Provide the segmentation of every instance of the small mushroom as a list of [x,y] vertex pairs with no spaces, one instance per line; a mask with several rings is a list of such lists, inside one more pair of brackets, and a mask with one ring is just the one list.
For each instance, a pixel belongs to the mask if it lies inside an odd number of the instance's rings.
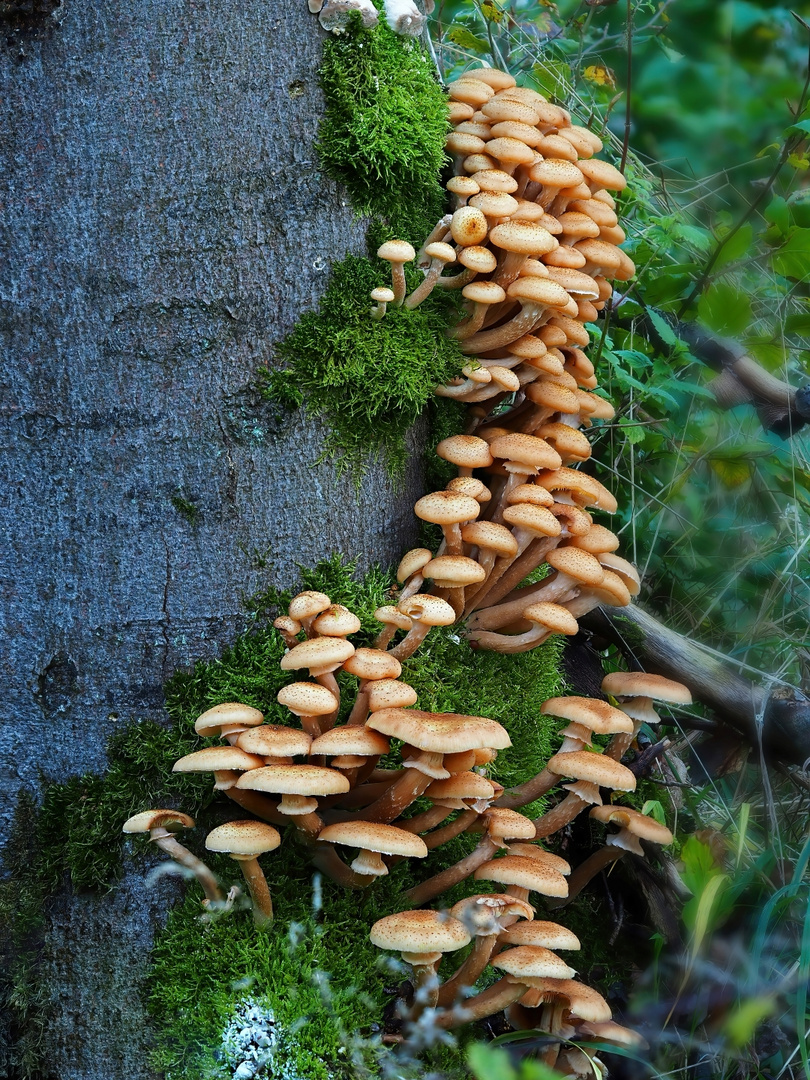
[[208,850],[227,854],[239,864],[252,899],[254,924],[258,927],[266,926],[273,921],[273,906],[266,879],[258,862],[258,857],[267,852],[275,850],[282,840],[278,831],[270,825],[253,820],[240,820],[221,825],[208,834],[205,844]]
[[123,832],[128,834],[141,833],[149,833],[149,839],[176,862],[192,872],[200,883],[208,901],[221,902],[225,899],[213,874],[207,866],[176,840],[174,834],[182,829],[195,827],[194,818],[178,811],[162,809],[144,811],[129,818],[123,825]]

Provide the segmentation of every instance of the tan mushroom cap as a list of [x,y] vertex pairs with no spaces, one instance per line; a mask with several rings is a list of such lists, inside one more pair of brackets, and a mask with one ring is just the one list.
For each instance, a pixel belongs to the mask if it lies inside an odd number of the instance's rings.
[[582,415],[590,419],[612,419],[616,412],[610,402],[596,394],[578,388],[575,393],[579,402],[579,410]]
[[452,101],[448,101],[448,117],[451,124],[459,123],[470,118],[474,115],[475,111],[473,106],[462,102]]
[[325,827],[318,835],[318,841],[328,842],[384,854],[420,858],[426,857],[428,853],[427,846],[421,837],[391,825],[364,821],[349,821],[336,823]]
[[512,885],[545,895],[565,898],[568,893],[568,887],[564,877],[556,871],[544,865],[537,860],[513,855],[506,856],[488,861],[477,869],[474,874],[475,880],[485,880],[494,881],[507,885]]
[[356,633],[361,629],[361,623],[358,617],[343,605],[334,604],[316,617],[312,624],[313,629],[323,636],[345,636]]
[[572,978],[577,973],[566,964],[562,959],[545,947],[528,945],[519,945],[501,953],[491,961],[492,967],[503,971],[519,982],[526,978],[542,978],[565,979]]
[[503,749],[511,746],[511,740],[505,729],[497,722],[488,718],[451,713],[436,713],[419,710],[383,709],[374,713],[367,722],[367,726],[423,750],[438,753],[451,753],[470,749],[485,748]]
[[437,241],[429,244],[425,248],[425,254],[430,258],[444,264],[454,263],[456,260],[456,254],[454,248],[450,245],[446,243]]
[[312,737],[304,731],[280,725],[266,724],[240,734],[237,740],[237,746],[248,753],[270,757],[292,757],[309,754]]
[[503,519],[510,525],[543,536],[559,536],[561,532],[561,526],[556,517],[545,507],[532,503],[527,502],[508,505],[503,509]]
[[469,68],[464,74],[463,79],[479,79],[487,84],[496,92],[514,87],[516,82],[513,76],[499,69],[490,67]]
[[488,521],[478,521],[462,525],[462,538],[465,543],[476,546],[481,550],[492,551],[501,556],[515,556],[518,550],[518,545],[517,541],[509,529],[502,525]]
[[587,159],[579,162],[579,170],[586,180],[600,188],[604,188],[613,191],[620,191],[626,189],[627,181],[623,174],[611,164],[599,159]]
[[480,503],[488,502],[491,498],[491,492],[481,481],[474,477],[468,476],[460,476],[452,479],[447,486],[447,490],[470,496]]
[[263,757],[250,753],[237,746],[214,746],[205,748],[184,756],[173,764],[172,772],[198,772],[243,771],[254,770],[264,765]]
[[253,858],[278,848],[281,842],[281,837],[278,831],[272,826],[254,819],[229,822],[215,828],[206,836],[205,845],[208,850],[228,854],[236,857]]
[[580,940],[571,930],[557,923],[547,921],[532,920],[514,924],[502,931],[500,940],[505,944],[520,946],[524,945],[539,946],[550,949],[577,950],[581,948]]
[[452,625],[456,620],[456,614],[452,606],[445,601],[435,596],[418,593],[399,603],[398,607],[415,622],[430,626]]
[[573,636],[578,632],[579,628],[577,621],[564,606],[544,601],[526,606],[522,614],[524,619],[540,624],[552,633]]
[[354,755],[366,757],[379,756],[387,753],[390,747],[389,741],[378,733],[360,725],[336,727],[316,738],[312,743],[310,750],[311,755],[339,756],[346,755]]
[[571,979],[556,980],[543,978],[531,981],[532,987],[541,990],[547,1003],[562,997],[569,1002],[569,1012],[581,1019],[596,1022],[604,1022],[611,1019],[611,1011],[606,1001],[593,989]]
[[636,568],[631,563],[612,551],[607,552],[599,552],[598,557],[605,570],[610,570],[621,579],[631,596],[636,596],[641,590],[641,578]]
[[491,281],[475,281],[463,287],[462,292],[464,298],[476,304],[482,304],[488,306],[503,302],[506,298],[506,294],[502,287]]
[[607,552],[615,551],[619,546],[620,542],[618,537],[604,526],[594,523],[586,534],[571,539],[571,546],[579,547],[588,552],[597,555]]
[[416,252],[412,245],[406,241],[395,239],[384,243],[377,249],[377,256],[382,259],[390,262],[394,264],[403,264],[416,258]]
[[456,951],[470,942],[471,938],[463,924],[445,913],[431,910],[418,909],[385,916],[372,926],[369,936],[372,943],[379,948],[401,952],[403,959],[412,964],[434,964],[444,952]]
[[[475,133],[479,126],[475,124],[461,124],[446,136],[445,147],[449,153],[456,155],[468,155],[485,151],[487,145],[485,140]],[[473,128],[473,132],[460,130],[464,126]]]
[[375,610],[374,615],[375,619],[387,625],[393,625],[399,629],[408,630],[412,627],[412,620],[403,614],[400,610],[391,604]]
[[508,854],[535,860],[565,877],[571,874],[571,866],[565,859],[544,849],[537,843],[527,843],[518,841],[508,845]]
[[692,697],[688,688],[682,684],[664,677],[644,672],[617,672],[609,673],[602,681],[602,690],[614,696],[641,696],[675,704],[692,704]]
[[461,922],[477,936],[491,936],[504,932],[498,919],[513,916],[524,919],[531,920],[535,910],[525,901],[505,893],[497,894],[476,894],[458,901],[450,910],[450,914]]
[[542,439],[522,433],[517,433],[495,437],[489,445],[494,458],[501,458],[506,464],[507,471],[512,464],[529,466],[531,470],[544,469],[556,469],[560,467],[561,460],[558,454]]
[[513,196],[505,192],[481,192],[470,200],[469,205],[478,209],[488,218],[506,218],[514,214],[518,207],[518,202]]
[[578,1033],[585,1036],[589,1036],[600,1041],[630,1049],[637,1048],[645,1048],[649,1045],[643,1037],[638,1033],[611,1021],[599,1022],[586,1022],[578,1025]]
[[295,646],[283,656],[280,662],[281,669],[286,671],[308,668],[315,674],[323,673],[334,670],[348,659],[355,651],[355,647],[343,637],[320,637],[305,641]]
[[240,703],[224,703],[207,710],[195,720],[195,732],[199,735],[206,737],[220,734],[223,728],[234,728],[255,726],[263,722],[264,716],[259,710]]
[[604,572],[598,560],[591,554],[578,548],[566,546],[561,546],[548,553],[546,560],[551,567],[585,585],[597,585],[603,580]]
[[543,507],[551,507],[554,503],[553,497],[546,489],[535,484],[523,484],[515,487],[507,496],[507,504],[511,505],[519,503],[529,503]]
[[527,164],[533,162],[535,157],[535,152],[521,140],[508,137],[492,138],[486,145],[487,156],[493,157],[503,164]]
[[618,825],[640,839],[664,846],[671,844],[674,839],[672,832],[653,818],[643,814],[629,807],[614,805],[604,805],[592,808],[590,816],[603,823],[610,823]]
[[382,709],[395,708],[406,708],[416,703],[417,699],[417,692],[407,683],[392,679],[384,679],[373,682],[369,688],[369,710],[376,713]]
[[558,775],[588,782],[614,790],[634,791],[636,786],[636,778],[629,769],[603,754],[581,751],[554,754],[549,760],[546,767]]
[[533,382],[526,387],[526,395],[529,400],[536,404],[560,413],[574,413],[578,411],[578,402],[571,390],[558,380],[553,378],[541,378]]
[[498,96],[481,106],[481,113],[486,116],[489,122],[496,125],[505,122],[516,122],[535,128],[539,118],[537,112],[529,105],[502,97]]
[[583,174],[578,166],[565,159],[546,158],[533,164],[529,171],[530,179],[546,187],[562,189],[572,187],[582,182]]
[[632,733],[633,726],[628,717],[621,711],[598,699],[573,696],[551,698],[544,702],[540,710],[542,714],[560,717],[581,725],[598,734],[611,734],[619,732]]
[[397,679],[401,673],[402,669],[400,662],[389,653],[381,650],[361,646],[343,665],[341,669],[364,680],[391,679]]
[[487,102],[494,96],[495,90],[478,78],[462,78],[448,83],[448,92],[451,100],[458,101],[477,106],[481,106]]
[[294,682],[282,688],[277,695],[277,701],[296,715],[303,716],[318,716],[328,714],[338,709],[339,703],[334,694],[328,689],[317,683],[305,682]]
[[466,198],[479,192],[481,187],[470,177],[462,176],[452,176],[445,186],[448,191],[462,198]]
[[536,831],[534,823],[524,815],[510,809],[499,807],[490,807],[484,814],[486,830],[490,836],[509,840],[534,839]]
[[450,226],[451,236],[455,242],[463,247],[476,246],[481,245],[487,236],[489,226],[486,218],[482,211],[474,207],[464,206],[456,210],[452,216]]
[[519,187],[516,179],[508,173],[497,169],[485,169],[473,174],[471,178],[478,184],[481,190],[500,191],[511,194]]
[[496,789],[490,780],[476,773],[466,771],[454,773],[448,778],[434,780],[425,792],[426,797],[438,804],[455,809],[461,809],[465,807],[465,800],[472,801],[480,800],[491,801],[496,797]]
[[423,572],[426,578],[432,579],[439,588],[450,588],[469,585],[483,581],[486,576],[486,570],[474,560],[465,556],[438,556],[425,566]]
[[417,517],[435,524],[456,524],[476,519],[480,511],[480,506],[475,499],[449,491],[437,491],[424,496],[417,501],[414,507],[414,511]]
[[478,273],[491,273],[495,268],[498,262],[495,256],[488,248],[478,245],[471,245],[462,248],[458,255],[458,261],[465,267]]
[[[618,505],[615,498],[599,481],[583,472],[563,466],[555,471],[540,474],[535,481],[552,492],[562,490],[571,491],[582,503],[612,513],[616,512]],[[527,390],[536,385],[534,382]]]
[[442,440],[436,447],[436,452],[439,457],[461,467],[474,468],[486,467],[492,464],[493,459],[488,445],[486,441],[475,436],[465,435],[455,435]]
[[313,617],[330,607],[331,601],[329,597],[320,592],[308,590],[297,595],[291,600],[288,610],[289,616],[297,620],[308,619]]
[[243,789],[262,791],[272,793],[320,797],[335,794],[342,794],[350,790],[349,781],[344,775],[333,769],[309,765],[272,765],[243,774],[236,786]]
[[[542,226],[536,223],[521,221],[503,222],[495,226],[489,231],[489,241],[497,247],[509,251],[536,257],[554,249],[557,245],[556,239]],[[554,299],[559,299],[555,292]]]
[[122,827],[122,831],[127,834],[146,833],[154,829],[163,829],[170,832],[175,832],[185,828],[192,828],[195,824],[194,819],[179,811],[168,809],[156,809],[141,812],[129,818]]
[[423,548],[415,548],[406,553],[400,562],[397,571],[397,581],[403,583],[415,573],[421,570],[423,566],[432,559],[433,554],[429,549]]
[[[540,429],[540,437],[550,444],[559,454],[563,461],[584,461],[590,458],[592,451],[591,444],[582,431],[560,422],[544,424]],[[618,547],[618,538],[615,543]]]

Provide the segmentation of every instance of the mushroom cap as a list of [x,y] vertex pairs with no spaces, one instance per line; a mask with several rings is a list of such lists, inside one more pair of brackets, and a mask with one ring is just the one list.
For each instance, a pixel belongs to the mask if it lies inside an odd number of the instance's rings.
[[487,861],[474,872],[475,880],[487,880],[520,887],[545,895],[565,898],[569,892],[565,878],[558,872],[542,864],[539,860],[510,855]]
[[399,609],[414,621],[430,626],[452,625],[456,620],[456,613],[451,605],[438,597],[428,594],[417,593],[398,604]]
[[448,778],[434,780],[426,790],[425,795],[436,803],[442,805],[449,803],[458,804],[452,808],[462,809],[463,805],[462,800],[491,800],[495,798],[497,793],[495,787],[491,781],[477,773],[464,771],[455,773]]
[[508,854],[536,860],[565,877],[571,874],[571,866],[565,859],[544,849],[535,843],[516,842],[508,844]]
[[503,302],[506,298],[506,294],[502,287],[495,282],[478,280],[463,287],[462,294],[465,299],[477,304],[492,305]]
[[449,753],[484,747],[498,749],[503,749],[511,745],[511,740],[505,729],[497,722],[488,718],[451,713],[436,713],[419,710],[387,708],[377,711],[367,720],[367,726],[425,751],[437,753]]
[[576,974],[562,959],[545,947],[529,945],[519,945],[501,953],[491,961],[493,967],[503,971],[520,982],[523,977],[564,979],[571,978]]
[[455,249],[450,245],[440,241],[436,241],[427,245],[425,249],[425,254],[431,258],[445,264],[456,262],[456,256]]
[[395,293],[389,288],[381,286],[373,289],[370,293],[370,298],[376,302],[381,303],[390,303],[394,301],[395,297]]
[[449,437],[440,441],[436,448],[436,452],[439,457],[460,467],[473,468],[485,467],[491,465],[493,460],[489,447],[486,441],[475,436],[461,434]]
[[571,546],[579,547],[592,554],[599,555],[609,551],[615,551],[620,542],[618,537],[604,526],[594,523],[586,534],[571,539]]
[[502,170],[494,169],[485,169],[476,173],[471,177],[479,186],[481,190],[506,192],[512,194],[518,187],[518,182],[514,177]]
[[491,273],[497,265],[497,260],[495,256],[488,248],[478,245],[470,245],[462,248],[458,254],[458,261],[465,267],[478,273]]
[[542,439],[522,433],[517,433],[495,437],[490,444],[490,449],[494,457],[512,463],[527,465],[534,469],[558,469],[561,463],[559,455]]
[[540,436],[552,446],[560,455],[563,460],[574,461],[586,461],[591,455],[592,451],[590,442],[581,430],[573,428],[569,425],[559,422],[544,424],[540,430]]
[[423,858],[428,854],[427,846],[421,837],[394,826],[365,821],[350,821],[336,823],[325,827],[318,835],[317,840],[384,854]]
[[561,546],[548,553],[546,560],[551,567],[585,585],[599,585],[603,579],[604,572],[597,558],[581,549],[568,546]]
[[599,560],[605,569],[613,572],[621,579],[632,596],[639,595],[641,584],[640,575],[635,567],[628,561],[619,556],[613,551],[597,553]]
[[280,725],[267,724],[242,733],[237,740],[237,746],[248,753],[271,757],[292,757],[309,754],[312,736],[301,730]]
[[578,1026],[579,1035],[589,1036],[600,1041],[627,1048],[645,1048],[649,1045],[644,1038],[638,1033],[611,1021],[599,1022],[586,1022]]
[[507,496],[506,502],[509,506],[518,503],[530,503],[543,507],[549,507],[553,506],[554,502],[553,496],[544,488],[536,484],[527,483],[516,486]]
[[487,576],[484,568],[474,560],[465,556],[444,555],[435,557],[423,569],[424,576],[435,581],[438,586],[449,588],[473,584],[483,581]]
[[339,703],[334,694],[328,689],[317,683],[305,682],[290,683],[277,693],[277,701],[295,714],[301,716],[316,716],[328,714],[338,709]]
[[223,726],[255,726],[263,722],[264,716],[259,710],[240,703],[229,702],[221,704],[207,710],[195,720],[195,732],[204,737],[214,736],[219,734]]
[[543,601],[526,607],[522,613],[524,619],[540,624],[546,628],[552,633],[573,636],[578,632],[579,628],[577,621],[565,606]]
[[500,223],[492,228],[489,233],[489,242],[500,248],[512,252],[537,257],[554,249],[557,245],[557,241],[544,227],[537,223],[518,220]]
[[560,378],[539,378],[526,387],[526,395],[533,403],[561,413],[575,414],[579,411],[577,399],[573,391],[564,385]]
[[356,650],[343,665],[341,669],[364,680],[389,679],[396,679],[401,673],[402,668],[400,662],[389,653],[383,650],[365,647],[361,647]]
[[313,590],[308,590],[294,596],[289,605],[288,613],[292,618],[299,620],[311,618],[330,607],[331,601],[327,595]]
[[374,615],[375,619],[387,625],[392,625],[400,629],[409,630],[413,625],[412,620],[393,605],[387,605],[375,610]]
[[548,536],[560,536],[561,528],[559,521],[546,507],[533,503],[515,503],[505,507],[502,513],[505,522],[522,530],[527,530],[535,535]]
[[407,552],[400,562],[397,571],[397,579],[400,583],[404,582],[423,567],[428,562],[432,559],[433,555],[429,549],[423,548],[415,548]]
[[480,511],[480,505],[473,498],[450,491],[443,490],[431,493],[420,498],[414,505],[414,512],[420,519],[436,524],[455,524],[476,519]]
[[[264,763],[263,758],[236,746],[210,746],[186,755],[174,763],[172,768],[172,772],[192,772],[247,771],[262,767]],[[241,734],[248,734],[247,730]]]
[[492,807],[484,812],[487,833],[492,837],[511,840],[516,839],[534,839],[536,832],[536,828],[533,822],[524,815],[513,810],[501,807]]
[[464,74],[463,79],[478,79],[484,82],[496,92],[503,90],[512,88],[517,84],[513,76],[497,68],[483,67],[468,69]]
[[463,247],[480,246],[486,238],[489,228],[486,217],[481,210],[471,206],[464,206],[456,210],[452,216],[450,226],[451,236],[456,243]]
[[495,90],[483,81],[476,78],[468,78],[463,77],[448,83],[448,92],[451,100],[463,102],[480,107],[494,96]]
[[556,716],[584,726],[598,734],[611,734],[619,732],[632,733],[633,725],[627,715],[603,701],[585,697],[566,696],[551,698],[543,703],[540,710],[542,714]]
[[623,672],[617,671],[609,674],[602,681],[602,690],[614,696],[630,697],[641,696],[664,702],[683,704],[692,704],[692,697],[688,688],[682,684],[657,675],[644,672]]
[[180,831],[181,829],[194,827],[195,823],[193,818],[179,811],[168,809],[155,809],[141,812],[131,817],[124,823],[122,831],[128,834],[149,832],[153,829],[159,828],[172,832]]
[[416,250],[406,241],[394,239],[384,243],[377,249],[377,256],[386,261],[403,264],[416,258]]
[[318,634],[329,636],[344,636],[356,633],[361,629],[361,623],[358,617],[343,605],[333,604],[314,619],[312,625]]
[[462,538],[465,543],[476,546],[481,550],[487,550],[492,551],[501,556],[515,556],[518,550],[518,543],[514,536],[505,526],[485,520],[468,523],[462,526]]
[[563,998],[569,1002],[569,1011],[578,1018],[595,1022],[604,1022],[610,1019],[611,1011],[606,1001],[593,989],[571,979],[550,979],[543,978],[532,981],[531,986],[543,992],[545,1001],[550,1002],[556,999]]
[[603,754],[586,751],[572,751],[553,755],[549,760],[546,767],[551,771],[561,776],[589,782],[614,790],[633,791],[636,786],[636,778],[629,769]]
[[251,856],[255,857],[278,848],[281,842],[281,835],[273,826],[255,819],[231,821],[215,828],[206,836],[205,845],[208,850],[235,855]]
[[461,176],[452,176],[445,186],[450,192],[462,197],[467,197],[476,194],[480,191],[480,187],[471,177]]
[[416,703],[418,697],[416,691],[407,683],[392,679],[375,680],[368,689],[369,699],[369,711],[374,712],[389,708],[406,708]]
[[523,163],[527,164],[535,160],[535,152],[521,140],[504,136],[495,138],[486,143],[486,155],[505,163]]
[[674,838],[672,832],[653,818],[643,814],[629,807],[614,805],[604,805],[592,808],[590,815],[601,822],[615,824],[629,831],[638,838],[664,846],[671,844]]
[[532,920],[514,924],[504,930],[501,935],[501,940],[504,944],[521,946],[525,945],[540,946],[551,949],[578,950],[582,947],[577,936],[567,928],[554,922]]
[[369,937],[372,943],[379,948],[400,951],[412,956],[422,955],[425,962],[429,962],[428,957],[439,953],[455,951],[471,941],[470,935],[462,923],[448,915],[431,910],[418,909],[387,915],[372,926]]
[[510,916],[530,920],[535,910],[525,901],[505,893],[498,894],[477,894],[458,901],[450,910],[450,914],[478,936],[490,936],[502,933],[502,927],[497,919]]
[[482,106],[481,111],[491,123],[496,124],[506,122],[515,122],[524,124],[535,129],[539,119],[537,112],[530,105],[497,96]]
[[336,770],[309,765],[271,765],[243,774],[235,786],[243,789],[263,791],[272,793],[311,796],[323,796],[335,794],[342,794],[350,790],[350,783],[344,775]]
[[533,164],[529,171],[529,175],[532,181],[539,183],[548,188],[555,188],[562,189],[572,187],[582,182],[583,174],[578,166],[563,158],[545,158]]
[[311,755],[339,756],[344,755],[354,755],[368,757],[384,755],[389,749],[389,741],[378,733],[364,726],[356,725],[344,726],[334,728],[315,739],[312,743],[310,750]]
[[581,160],[578,164],[579,171],[585,179],[602,188],[617,191],[624,190],[627,184],[626,178],[619,170],[609,163],[599,159]]
[[318,637],[302,642],[295,646],[281,658],[280,667],[285,671],[307,668],[313,671],[333,670],[348,659],[355,651],[355,647],[343,637]]

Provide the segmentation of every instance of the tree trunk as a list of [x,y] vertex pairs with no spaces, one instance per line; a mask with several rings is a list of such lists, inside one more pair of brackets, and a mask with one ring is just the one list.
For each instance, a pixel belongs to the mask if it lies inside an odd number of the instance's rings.
[[[303,0],[246,0],[237,4],[172,0],[69,0],[52,15],[30,16],[0,3],[0,230],[0,327],[8,547],[3,558],[6,640],[0,756],[5,825],[20,787],[104,767],[105,738],[134,719],[162,716],[162,682],[173,670],[216,652],[245,626],[242,599],[263,584],[294,584],[297,563],[310,564],[336,550],[368,562],[394,560],[416,532],[411,507],[420,487],[418,462],[397,491],[380,470],[369,470],[359,494],[327,464],[315,467],[324,431],[298,414],[280,414],[251,391],[255,370],[272,358],[272,347],[323,292],[332,260],[363,249],[363,233],[335,185],[321,177],[313,144],[323,104],[316,77],[323,34]],[[142,1025],[115,1021],[110,992],[132,994],[145,962],[152,926],[124,887],[114,899],[63,898],[49,936],[54,1022],[47,1035],[50,1066],[59,1080],[145,1076]],[[123,923],[107,923],[113,906],[123,913]]]

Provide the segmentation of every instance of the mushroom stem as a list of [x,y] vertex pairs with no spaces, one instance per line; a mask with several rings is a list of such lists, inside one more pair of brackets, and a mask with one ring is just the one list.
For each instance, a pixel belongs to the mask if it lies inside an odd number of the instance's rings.
[[467,831],[474,824],[480,815],[474,810],[465,810],[454,821],[443,827],[435,830],[422,838],[430,851]]
[[613,735],[608,745],[604,751],[605,755],[616,761],[620,762],[624,754],[629,748],[635,739],[641,727],[641,722],[634,720],[633,729],[633,733],[628,733],[620,732]]
[[485,969],[497,943],[500,930],[496,934],[484,936],[476,936],[473,949],[464,962],[447,982],[439,988],[437,1003],[439,1007],[446,1008],[452,1005],[459,997],[464,988],[473,986]]
[[269,925],[273,920],[274,915],[271,897],[265,876],[259,865],[257,857],[251,858],[239,858],[238,861],[253,902],[253,915],[254,925],[259,928]]
[[576,794],[571,792],[564,799],[549,811],[534,820],[536,827],[536,838],[543,838],[553,834],[567,825],[584,810],[592,804],[582,799]]
[[568,880],[568,896],[564,898],[549,899],[547,903],[550,908],[557,908],[565,906],[581,892],[597,874],[624,856],[626,850],[613,846],[605,846],[595,852],[575,869]]
[[503,603],[480,607],[470,619],[469,628],[473,630],[498,630],[520,619],[526,608],[533,604],[544,602],[560,603],[578,587],[579,583],[569,575],[556,571],[541,582],[517,591],[513,599]]
[[440,894],[467,878],[480,866],[489,861],[498,852],[498,847],[488,836],[484,836],[474,850],[466,857],[450,867],[405,892],[407,899],[416,907],[420,907]]
[[544,562],[547,554],[559,545],[560,537],[549,537],[533,541],[519,557],[513,560],[505,560],[502,567],[497,566],[485,589],[474,598],[473,609],[493,606],[509,595],[516,586],[530,573]]
[[488,631],[477,631],[465,635],[474,647],[497,652],[501,654],[516,654],[526,652],[544,643],[551,634],[549,630],[542,626],[538,626],[533,629],[522,634],[512,635],[501,634]]
[[411,833],[417,834],[434,828],[447,818],[452,811],[446,806],[434,805],[429,809],[407,820],[397,820],[395,824],[399,828]]
[[513,789],[495,801],[494,806],[510,809],[519,809],[543,795],[553,788],[559,782],[560,776],[547,769],[543,769],[536,776]]
[[429,632],[431,628],[429,624],[415,620],[412,628],[408,632],[405,637],[394,649],[390,650],[390,655],[401,662],[415,653]]
[[362,814],[363,820],[380,823],[390,823],[402,814],[405,809],[421,795],[435,779],[413,768],[405,770],[404,774],[391,784],[381,796],[365,808]]
[[409,1018],[412,1021],[416,1019],[427,1009],[435,1009],[439,994],[440,986],[435,964],[413,964],[414,984],[414,1002]]
[[528,988],[523,984],[514,982],[509,976],[505,976],[486,990],[465,1002],[461,1007],[452,1009],[434,1018],[433,1023],[440,1028],[452,1028],[476,1021],[501,1011],[518,1000],[525,994]]
[[280,813],[277,808],[277,804],[270,799],[260,793],[238,788],[230,788],[224,793],[234,802],[257,817],[275,825],[289,825],[289,817]]
[[367,879],[351,870],[340,858],[332,845],[328,843],[319,843],[311,855],[311,861],[314,866],[337,883],[346,888],[358,890],[366,888],[368,884]]
[[224,902],[224,896],[211,870],[189,850],[179,843],[169,831],[161,827],[150,830],[150,838],[159,848],[176,862],[192,872],[202,887],[207,900],[220,902]]

